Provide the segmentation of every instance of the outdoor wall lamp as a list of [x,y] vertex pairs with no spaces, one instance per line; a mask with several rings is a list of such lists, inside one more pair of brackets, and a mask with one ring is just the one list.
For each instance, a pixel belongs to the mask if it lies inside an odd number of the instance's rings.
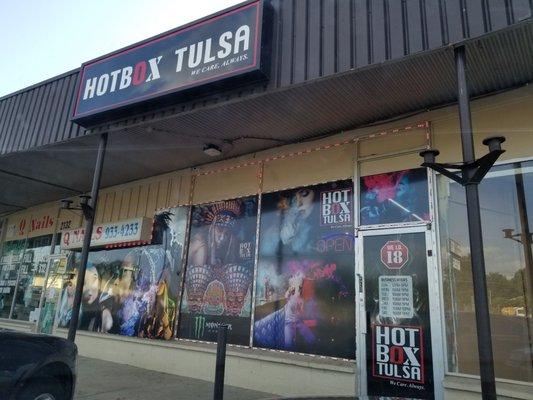
[[222,150],[216,145],[212,144],[206,144],[203,149],[203,152],[207,155],[211,157],[213,157],[218,156],[222,154]]
[[[509,228],[505,229],[502,229],[504,236],[505,239],[510,239],[522,244],[523,244],[523,235],[524,234],[520,233],[513,234],[514,230],[515,229]],[[533,235],[530,232],[529,237],[530,235],[530,240]]]
[[479,184],[499,157],[505,150],[501,149],[501,144],[505,141],[505,137],[501,136],[495,136],[484,139],[482,143],[489,148],[489,153],[478,159],[470,162],[456,163],[436,163],[436,157],[441,153],[435,149],[428,149],[419,153],[424,160],[421,166],[430,168],[457,182],[463,186],[474,184]]
[[60,209],[71,209],[71,205],[73,202],[72,200],[68,199],[62,199],[60,202]]
[[73,200],[68,199],[64,199],[60,201],[60,208],[68,210],[81,210],[86,220],[94,217],[94,210],[88,203],[92,196],[86,195],[79,195],[79,207],[72,206]]

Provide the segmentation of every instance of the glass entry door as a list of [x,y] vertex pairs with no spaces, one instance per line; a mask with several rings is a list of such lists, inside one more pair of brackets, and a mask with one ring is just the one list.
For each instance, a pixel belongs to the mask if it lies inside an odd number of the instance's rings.
[[360,232],[361,237],[358,267],[359,286],[358,301],[358,365],[361,394],[429,399],[440,398],[436,393],[434,368],[437,363],[442,366],[442,356],[437,361],[433,355],[442,352],[435,352],[432,343],[432,312],[438,305],[439,294],[433,284],[433,256],[430,231],[424,226],[419,227],[366,231]]

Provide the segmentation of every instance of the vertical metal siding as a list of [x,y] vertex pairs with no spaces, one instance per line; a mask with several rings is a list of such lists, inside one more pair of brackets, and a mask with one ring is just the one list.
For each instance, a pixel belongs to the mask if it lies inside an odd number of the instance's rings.
[[0,154],[26,150],[32,148],[83,135],[86,130],[70,122],[70,117],[78,72],[76,71],[45,82],[9,96],[0,99]]
[[307,25],[308,23],[307,2],[290,0],[293,4],[293,20],[294,25],[293,44],[293,82],[296,83],[304,82],[306,79],[307,44]]
[[279,15],[281,24],[279,41],[280,41],[281,56],[279,62],[281,63],[280,70],[280,75],[278,76],[281,86],[291,85],[293,78],[292,74],[293,56],[293,31],[294,27],[293,22],[293,0],[284,0],[280,2]]
[[23,148],[27,148],[31,147],[31,142],[34,137],[39,134],[40,128],[37,123],[41,109],[44,99],[44,86],[43,86],[30,90],[33,96],[31,113],[27,117],[29,122],[28,131],[20,134],[22,141],[18,144]]
[[[27,133],[32,131],[34,127],[34,119],[36,118],[37,110],[36,103],[42,99],[37,95],[37,90],[32,90],[30,93],[30,112],[28,118],[27,128],[21,135],[21,141],[23,146],[25,147],[27,146],[26,142],[30,142],[26,139],[31,136]],[[20,141],[19,144],[20,146]]]
[[[281,87],[301,82],[303,74],[307,80],[373,64],[444,46],[500,29],[532,17],[532,0],[280,0],[279,16],[282,26],[283,38],[277,43],[283,56],[278,67],[280,74],[274,82],[270,82],[270,87]],[[301,36],[306,26],[307,32],[306,37]],[[304,65],[306,73],[301,72]]]
[[368,32],[368,25],[367,8],[368,0],[355,0],[355,21],[354,19],[355,27],[355,40],[356,44],[355,49],[355,67],[361,67],[366,65],[370,62],[369,53],[368,55],[369,47],[367,38]]
[[[353,67],[352,62],[352,35],[353,37],[351,16],[352,8],[352,4],[351,0],[336,2],[337,8],[337,30],[336,34],[337,38],[336,43],[337,63],[337,72],[343,72],[349,70]],[[347,48],[347,51],[343,50]]]
[[[68,81],[64,79],[60,80],[58,89],[59,95],[59,100],[56,112],[58,114],[60,114],[67,101]],[[60,123],[61,118],[54,118],[51,128],[52,135],[51,140],[53,142],[59,141],[60,135],[59,129]]]
[[7,121],[12,102],[14,101],[14,97],[10,97],[3,101],[2,100],[3,109],[2,113],[0,115],[0,132],[4,132],[3,133],[0,137],[0,152],[1,150],[2,152],[5,147],[5,141],[6,143],[8,137],[7,132],[7,128],[5,131],[4,128],[8,125]]
[[307,60],[306,58],[307,79],[313,79],[318,78],[321,74],[321,68],[320,64],[321,56],[321,32],[322,28],[321,19],[321,0],[309,0],[308,5],[307,43]]
[[321,23],[322,45],[321,76],[335,74],[336,56],[336,25],[335,4],[336,0],[322,0],[322,19]]
[[[267,91],[346,71],[444,46],[506,27],[532,17],[532,0],[270,0],[273,13],[273,37],[269,82],[221,94],[216,94],[192,106],[199,107],[260,91]],[[9,96],[0,99],[0,154],[23,150],[84,135],[85,129],[70,122],[74,100],[78,71],[74,71]],[[177,105],[173,112],[187,109],[188,105]]]
[[71,122],[70,119],[73,113],[74,102],[76,85],[78,76],[76,75],[69,76],[68,81],[67,97],[63,109],[68,110],[63,115],[61,119],[61,124],[58,131],[62,134],[62,140],[63,140],[83,135],[86,132],[80,126]]

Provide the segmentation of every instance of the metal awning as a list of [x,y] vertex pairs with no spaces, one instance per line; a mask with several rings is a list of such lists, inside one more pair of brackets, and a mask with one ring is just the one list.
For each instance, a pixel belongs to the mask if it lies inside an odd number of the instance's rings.
[[[245,154],[289,143],[363,126],[387,119],[456,102],[455,68],[452,47],[444,47],[439,49],[283,88],[265,93],[261,92],[227,102],[182,112],[156,113],[128,123],[111,127],[102,181],[104,187]],[[91,184],[99,129],[92,134],[29,151],[0,156],[0,180],[3,184],[0,193],[0,215],[35,205],[88,191]],[[478,96],[523,85],[533,80],[533,21],[528,21],[466,42],[471,96]],[[223,157],[212,158],[201,152],[205,143],[214,143],[223,149]]]

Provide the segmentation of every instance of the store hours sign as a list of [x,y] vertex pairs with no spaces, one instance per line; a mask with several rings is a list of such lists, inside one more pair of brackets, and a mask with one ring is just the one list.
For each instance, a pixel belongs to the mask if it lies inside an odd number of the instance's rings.
[[263,18],[263,1],[255,1],[174,30],[112,54],[86,63],[82,67],[73,119],[78,121],[120,108],[139,104],[170,97],[182,91],[203,85],[253,73],[262,75],[261,57]]

